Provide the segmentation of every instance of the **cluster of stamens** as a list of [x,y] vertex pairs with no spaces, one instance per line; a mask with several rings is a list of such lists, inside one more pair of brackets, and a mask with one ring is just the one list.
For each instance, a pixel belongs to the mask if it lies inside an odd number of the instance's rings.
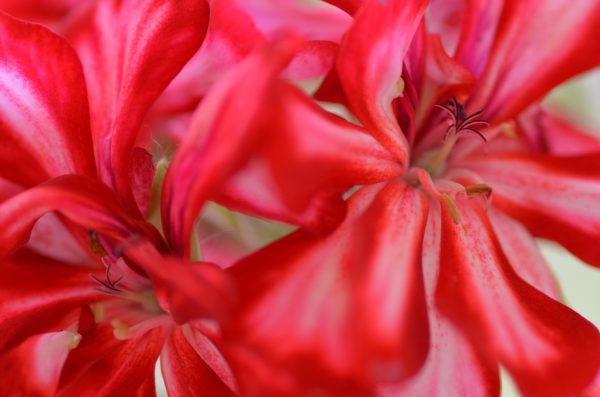
[[469,116],[463,106],[454,97],[450,99],[449,104],[443,105],[435,105],[435,107],[442,109],[448,113],[453,123],[447,128],[444,138],[446,140],[450,134],[458,135],[463,132],[473,133],[480,137],[484,142],[488,142],[486,138],[482,133],[477,130],[477,128],[485,127],[489,126],[489,123],[483,120],[479,119],[482,115],[482,111],[475,112]]

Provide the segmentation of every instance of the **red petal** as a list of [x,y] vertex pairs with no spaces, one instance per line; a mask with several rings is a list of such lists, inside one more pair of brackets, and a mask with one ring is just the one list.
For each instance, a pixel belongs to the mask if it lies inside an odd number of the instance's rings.
[[581,128],[577,128],[566,120],[550,113],[537,106],[533,106],[518,117],[518,122],[519,132],[523,134],[527,139],[530,145],[530,150],[536,153],[560,156],[569,156],[589,154],[596,152],[600,152],[600,141],[589,132],[584,132]]
[[76,55],[66,42],[43,27],[22,22],[0,13],[0,51],[3,55],[0,64],[0,138],[2,142],[0,149],[0,176],[24,186],[29,186],[61,174],[76,173],[95,176],[95,172],[89,128],[89,117],[85,87],[81,66]]
[[600,334],[595,326],[570,309],[545,295],[520,279],[510,266],[501,250],[485,212],[475,200],[459,200],[457,204],[461,219],[460,224],[455,223],[449,211],[444,206],[442,224],[441,267],[436,295],[436,302],[441,311],[466,332],[479,349],[497,359],[509,370],[523,394],[527,396],[564,396],[576,394],[591,381],[600,363]]
[[485,108],[487,117],[495,121],[505,121],[516,115],[559,84],[574,76],[600,64],[600,41],[596,40],[600,32],[600,3],[586,0],[513,0],[505,2],[493,49],[491,54],[473,107],[477,109]]
[[514,154],[498,154],[476,158],[468,160],[468,167],[479,174],[494,190],[494,205],[524,224],[534,235],[555,240],[586,262],[595,266],[600,266],[600,253],[595,244],[600,238],[600,213],[594,209],[600,201],[600,154],[572,157],[533,156]]
[[92,332],[84,334],[79,346],[71,352],[65,364],[60,382],[58,397],[80,396],[85,397],[106,397],[118,395],[128,396],[132,395],[140,389],[149,377],[153,375],[156,360],[164,343],[166,332],[165,328],[155,328],[134,339],[122,341],[115,339],[112,327],[108,326],[97,326]]
[[354,23],[346,34],[340,49],[337,66],[340,78],[351,108],[365,127],[371,131],[399,160],[405,166],[409,165],[407,143],[395,118],[392,108],[392,100],[401,94],[398,87],[402,72],[402,62],[424,13],[428,2],[423,0],[412,1],[390,0],[386,2],[371,0],[364,5],[356,15]]
[[325,1],[334,5],[340,8],[348,13],[348,14],[353,15],[360,7],[365,1],[363,0],[325,0]]
[[[168,339],[160,358],[162,371],[169,396],[179,397],[212,396],[217,397],[238,396],[204,360],[195,349],[189,340],[184,328],[176,327],[172,332]],[[189,332],[196,332],[185,326]]]
[[153,287],[161,304],[165,306],[175,321],[181,324],[193,319],[207,317],[223,319],[227,314],[234,297],[234,292],[230,281],[226,274],[217,266],[209,263],[190,263],[173,258],[161,256],[155,248],[148,243],[138,243],[125,249],[125,256],[131,259],[137,265],[147,272],[153,283]]
[[[176,251],[187,251],[195,219],[205,200],[216,194],[223,184],[248,158],[251,145],[256,139],[259,131],[252,131],[251,127],[264,98],[277,75],[289,60],[294,50],[295,43],[286,42],[278,48],[271,48],[248,58],[225,77],[219,83],[202,102],[196,113],[189,133],[180,146],[170,166],[164,182],[162,202],[162,216],[168,239]],[[246,99],[250,96],[255,99],[250,102]],[[246,76],[255,76],[251,80]]]
[[0,379],[0,388],[5,396],[51,397],[55,396],[62,368],[69,352],[78,342],[80,335],[69,331],[60,331],[37,335],[28,339],[14,350],[3,354],[0,358],[0,370],[4,374]]
[[100,233],[121,243],[126,241],[132,236],[152,236],[151,227],[143,222],[133,220],[126,214],[124,210],[116,200],[112,191],[96,180],[78,176],[63,176],[32,188],[0,204],[0,224],[9,225],[0,229],[0,257],[14,251],[27,242],[29,235],[34,224],[41,216],[52,211],[57,211],[76,224]]
[[184,0],[175,3],[158,0],[147,1],[142,4],[135,0],[116,1],[98,1],[93,10],[81,17],[74,26],[70,36],[82,60],[85,70],[92,117],[92,130],[96,153],[97,166],[102,180],[117,189],[129,202],[130,207],[135,208],[129,179],[131,164],[130,158],[144,118],[150,106],[201,45],[206,29],[208,7],[204,1]]
[[[348,219],[329,237],[316,237],[307,233],[298,232],[270,246],[233,267],[246,306],[240,326],[243,337],[266,352],[267,356],[284,366],[295,368],[299,377],[306,379],[307,384],[323,382],[335,386],[335,376],[346,377],[347,386],[375,379],[405,377],[417,370],[425,358],[427,342],[427,325],[420,268],[420,249],[427,213],[426,201],[419,192],[398,183],[382,187],[363,188],[350,199]],[[351,257],[346,254],[350,246],[355,251]],[[332,374],[330,379],[320,371]]]
[[383,386],[381,390],[381,397],[410,396],[444,397],[448,395],[448,390],[463,397],[497,397],[500,393],[500,382],[497,363],[492,359],[478,351],[453,324],[443,317],[435,306],[435,290],[438,280],[440,261],[441,229],[441,215],[440,204],[436,202],[431,202],[426,230],[423,245],[423,268],[431,333],[429,353],[423,367],[412,377],[397,385]]
[[503,252],[511,266],[518,276],[539,290],[556,300],[561,300],[561,294],[558,286],[534,239],[525,228],[524,226],[496,209],[491,209],[489,215],[490,219]]
[[3,275],[0,279],[0,327],[3,331],[0,335],[0,350],[8,346],[14,345],[34,334],[47,331],[62,331],[65,327],[65,319],[69,319],[67,323],[75,322],[77,318],[76,310],[82,305],[104,298],[104,294],[94,290],[95,284],[89,279],[89,274],[95,272],[89,268],[62,264],[43,257],[23,252],[16,257],[6,258],[2,261],[1,271]]

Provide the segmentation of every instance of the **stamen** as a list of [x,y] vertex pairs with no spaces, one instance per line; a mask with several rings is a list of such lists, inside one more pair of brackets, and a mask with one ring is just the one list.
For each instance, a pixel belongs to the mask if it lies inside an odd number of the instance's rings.
[[101,243],[98,235],[95,231],[91,230],[88,230],[87,235],[87,240],[88,246],[93,254],[96,256],[102,257],[107,255],[107,253]]
[[69,349],[73,350],[74,349],[78,346],[82,338],[82,335],[78,333],[74,333],[71,340],[68,345]]
[[453,97],[447,105],[435,105],[435,107],[442,109],[448,113],[453,123],[447,129],[444,139],[446,140],[450,134],[455,135],[455,136],[463,132],[468,132],[476,134],[485,142],[487,142],[486,137],[474,128],[477,126],[486,127],[490,124],[483,120],[479,119],[483,112],[481,110],[470,115],[467,115],[466,111],[462,105]]
[[91,304],[90,307],[92,311],[95,323],[98,324],[104,321],[104,308],[103,304],[99,303],[94,303],[96,304]]
[[485,184],[475,184],[465,187],[465,192],[470,196],[477,195],[481,195],[479,194],[485,195],[487,199],[488,198],[490,197],[492,193],[492,189],[489,185]]
[[441,197],[455,224],[460,224],[461,222],[461,216],[455,201],[454,200],[450,195],[446,194],[442,194]]
[[117,319],[113,319],[110,323],[114,330],[113,332],[115,337],[116,338],[120,340],[124,340],[128,338],[129,334],[129,329],[128,325],[121,320]]

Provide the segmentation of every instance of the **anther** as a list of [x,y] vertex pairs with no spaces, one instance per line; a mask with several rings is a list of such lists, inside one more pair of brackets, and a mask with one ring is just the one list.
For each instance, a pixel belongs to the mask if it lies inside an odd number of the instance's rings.
[[460,224],[461,222],[461,216],[455,201],[450,195],[446,194],[442,194],[441,197],[455,224]]
[[101,243],[98,235],[95,231],[91,230],[88,230],[87,235],[87,242],[91,252],[96,256],[102,257],[107,255],[107,253]]
[[466,192],[468,196],[479,195],[485,195],[486,199],[490,197],[492,193],[492,189],[489,185],[485,184],[474,184],[466,187],[465,188],[465,192]]

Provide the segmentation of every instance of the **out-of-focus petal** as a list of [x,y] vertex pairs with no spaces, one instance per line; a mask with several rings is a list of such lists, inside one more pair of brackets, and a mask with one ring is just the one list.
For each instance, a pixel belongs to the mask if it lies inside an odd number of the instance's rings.
[[208,7],[205,1],[189,0],[170,2],[155,0],[141,2],[129,0],[123,1],[112,0],[97,2],[94,8],[79,18],[68,34],[83,63],[90,100],[93,139],[97,166],[102,180],[119,191],[132,209],[137,208],[131,191],[130,174],[132,150],[139,136],[142,123],[148,109],[173,78],[199,48],[206,31]]
[[538,106],[534,105],[520,115],[517,120],[518,131],[527,139],[530,151],[539,154],[549,154],[559,156],[571,156],[595,153],[600,153],[600,139],[571,124],[570,122],[547,111]]
[[364,4],[356,16],[353,24],[346,34],[340,49],[337,65],[339,76],[351,109],[366,128],[407,167],[409,161],[407,142],[396,120],[392,107],[392,100],[401,95],[401,80],[403,59],[408,50],[415,32],[420,23],[428,1],[420,0],[407,2],[399,0],[392,0],[384,2],[377,0],[370,0]]
[[557,85],[574,76],[600,64],[600,41],[596,40],[600,32],[600,3],[586,0],[506,0],[504,4],[493,48],[475,99],[472,104],[474,110],[485,108],[486,117],[492,121],[504,121],[514,117]]
[[64,363],[70,350],[76,347],[82,335],[69,331],[57,331],[32,336],[16,348],[0,356],[0,370],[4,374],[0,379],[0,388],[5,395],[16,396],[41,397],[55,397],[61,371]]
[[96,272],[88,267],[80,267],[73,265],[66,265],[31,253],[21,252],[15,257],[4,258],[0,267],[3,275],[0,279],[0,327],[3,331],[0,335],[0,350],[15,345],[29,336],[40,332],[61,331],[65,328],[64,320],[68,318],[73,322],[77,319],[76,311],[80,306],[105,297],[102,293],[94,290],[95,284],[89,279],[89,274]]
[[595,244],[600,238],[600,214],[597,210],[600,199],[600,154],[571,157],[557,157],[545,155],[496,154],[487,156],[479,156],[468,160],[468,167],[477,173],[493,188],[493,204],[525,225],[534,235],[556,241],[591,265],[600,266],[600,253]]
[[162,327],[153,329],[135,337],[123,341],[115,338],[112,327],[104,325],[95,328],[84,334],[78,347],[71,352],[65,364],[61,378],[57,397],[81,396],[86,397],[111,397],[117,395],[134,395],[146,381],[148,377],[153,376],[155,364],[165,340],[166,330]]
[[539,248],[534,239],[525,228],[524,226],[496,209],[490,209],[489,214],[490,220],[503,252],[511,266],[518,276],[539,290],[556,300],[561,300],[561,293],[559,287],[554,278],[548,265],[545,261],[540,252]]
[[[169,336],[160,357],[162,373],[169,396],[178,397],[193,397],[197,396],[218,397],[232,397],[237,395],[223,379],[205,362],[204,357],[200,356],[191,343],[181,327],[176,327]],[[188,327],[188,331],[193,332],[188,326],[184,327]]]
[[353,15],[360,7],[365,1],[366,0],[324,0],[327,2],[334,5],[343,10],[347,12],[348,14]]
[[89,117],[85,84],[80,64],[75,53],[66,42],[43,27],[16,20],[0,12],[0,51],[2,55],[0,62],[0,140],[0,176],[24,186],[30,186],[55,176],[73,172],[95,177],[94,161],[89,126]]
[[[405,378],[417,370],[425,358],[428,335],[420,262],[421,245],[427,214],[427,203],[419,192],[399,183],[393,183],[385,187],[377,186],[362,189],[350,198],[348,219],[329,237],[317,237],[305,232],[296,232],[236,264],[232,270],[237,279],[245,309],[239,319],[239,331],[242,337],[281,366],[294,369],[299,377],[305,379],[306,387],[334,387],[336,377],[343,377],[345,385],[365,385],[374,380]],[[331,373],[329,380],[318,372]],[[353,255],[346,254],[349,247],[353,249]],[[395,238],[400,235],[404,238],[399,241]]]
[[484,210],[476,200],[457,200],[456,209],[460,214],[460,223],[456,222],[448,209],[443,207],[442,228],[441,263],[436,299],[437,307],[468,335],[470,340],[483,352],[497,359],[512,375],[524,396],[564,396],[577,394],[592,380],[600,363],[600,334],[595,326],[567,307],[545,295],[525,282],[514,272],[503,254]]

